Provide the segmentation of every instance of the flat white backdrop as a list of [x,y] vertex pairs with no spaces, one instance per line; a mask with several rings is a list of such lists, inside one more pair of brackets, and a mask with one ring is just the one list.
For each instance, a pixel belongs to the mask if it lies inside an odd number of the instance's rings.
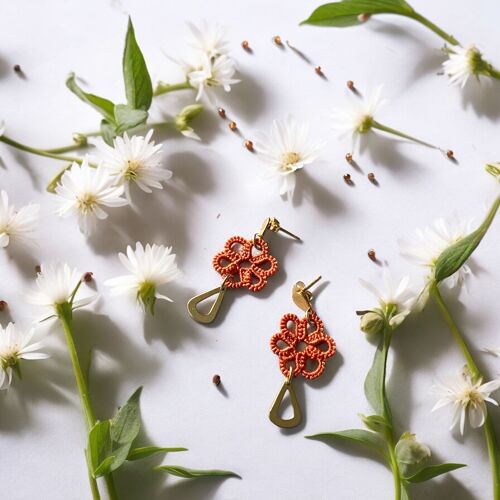
[[[76,329],[82,352],[92,345],[97,349],[90,382],[98,417],[109,417],[137,386],[144,385],[142,400],[143,431],[140,443],[188,447],[189,452],[127,465],[115,475],[121,499],[231,500],[391,499],[393,478],[383,465],[348,447],[344,453],[323,443],[306,440],[305,435],[361,426],[357,413],[370,413],[361,388],[375,349],[359,331],[355,310],[375,306],[372,296],[358,284],[359,277],[377,281],[382,271],[366,255],[370,247],[396,273],[420,276],[421,271],[399,257],[397,239],[451,212],[480,220],[499,188],[483,170],[484,163],[499,158],[497,125],[500,118],[500,84],[475,86],[464,95],[439,75],[442,41],[417,23],[383,15],[363,27],[339,30],[297,26],[319,2],[217,1],[186,0],[182,2],[22,1],[2,3],[0,19],[0,117],[6,121],[8,135],[35,146],[54,147],[69,142],[73,131],[93,130],[100,118],[66,89],[63,81],[71,70],[86,80],[89,90],[117,101],[123,100],[121,57],[128,13],[132,15],[138,39],[153,77],[176,82],[180,73],[161,51],[177,57],[185,53],[186,20],[205,19],[227,25],[242,82],[220,100],[243,134],[233,134],[214,112],[208,111],[196,122],[201,144],[173,134],[164,137],[165,163],[175,174],[163,191],[137,198],[138,210],[117,209],[94,237],[85,240],[73,220],[59,220],[44,185],[61,166],[57,162],[22,154],[1,146],[0,185],[18,206],[33,201],[43,205],[36,250],[28,256],[0,254],[0,298],[11,304],[0,320],[29,324],[36,312],[23,303],[23,293],[33,282],[35,264],[58,258],[93,274],[102,297],[95,310],[76,313]],[[0,397],[0,481],[3,499],[89,499],[83,453],[84,431],[73,378],[59,329],[53,328],[48,338],[53,360],[23,364],[24,379]],[[490,479],[487,456],[481,432],[468,432],[463,439],[448,433],[449,413],[429,414],[435,400],[429,393],[434,378],[459,370],[463,360],[438,312],[431,306],[422,314],[409,320],[393,339],[389,393],[399,431],[410,430],[431,446],[434,461],[466,462],[467,468],[412,489],[412,498],[489,499]],[[321,380],[297,384],[305,422],[294,431],[282,431],[270,423],[266,415],[283,379],[268,343],[283,313],[297,311],[289,293],[295,280],[311,280],[320,273],[327,283],[316,296],[315,307],[339,347]],[[271,252],[280,259],[280,270],[261,294],[229,292],[219,320],[212,326],[197,325],[187,316],[186,299],[219,284],[220,278],[211,267],[211,258],[232,234],[250,237],[266,216],[274,216],[305,240],[301,245],[279,235],[271,235]],[[242,141],[289,113],[311,122],[315,136],[328,141],[320,160],[300,175],[294,203],[282,201],[273,185],[260,183],[260,160],[243,148]],[[452,311],[490,377],[499,374],[500,361],[479,351],[498,344],[498,297],[500,293],[499,226],[496,222],[474,257],[474,273],[468,293],[448,296]],[[159,303],[155,318],[147,319],[125,299],[110,297],[102,282],[123,272],[115,254],[136,241],[173,245],[185,277],[168,290],[175,304]],[[358,160],[364,174],[355,172],[344,160],[350,141],[339,141],[330,128],[329,113],[345,102],[349,78],[364,92],[383,82],[390,104],[378,116],[382,122],[456,152],[457,166],[435,151],[386,137],[374,138]],[[497,65],[499,4],[486,0],[471,2],[413,0],[414,7],[464,43],[476,42]],[[223,468],[237,471],[244,479],[185,481],[150,471],[161,462],[197,468]],[[155,100],[155,116],[180,108],[190,97],[180,93]],[[270,42],[277,33],[309,57],[311,65],[290,49],[280,50]],[[222,376],[224,392],[217,390],[210,381],[216,372]],[[375,188],[365,177],[373,170],[381,186]],[[11,70],[19,63],[27,76],[23,80]],[[341,176],[350,172],[356,185],[348,187]],[[241,50],[241,40],[248,39],[254,54]],[[328,79],[318,78],[313,69],[319,63]]]

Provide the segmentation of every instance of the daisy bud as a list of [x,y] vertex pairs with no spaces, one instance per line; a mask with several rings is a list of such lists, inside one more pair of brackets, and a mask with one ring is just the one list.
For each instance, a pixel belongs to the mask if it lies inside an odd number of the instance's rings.
[[138,302],[144,306],[144,309],[153,315],[154,314],[154,310],[156,299],[156,288],[154,284],[148,282],[144,282],[139,288],[137,292],[137,298]]
[[403,470],[407,470],[414,466],[421,465],[432,455],[428,446],[422,443],[420,443],[416,440],[415,435],[408,432],[404,432],[395,447],[396,457],[400,466]]
[[500,181],[500,162],[492,162],[494,163],[489,163],[485,165],[485,170],[497,180]]
[[360,325],[360,330],[369,335],[377,335],[382,333],[384,329],[385,325],[385,321],[381,313],[377,311],[370,311],[362,315]]
[[87,136],[83,135],[85,134],[78,133],[74,133],[72,136],[73,141],[78,145],[83,147],[86,146],[87,146],[88,142]]
[[203,106],[200,104],[193,104],[187,106],[183,108],[179,114],[174,119],[177,130],[187,137],[193,138],[199,140],[199,136],[195,133],[193,128],[188,124],[203,111]]

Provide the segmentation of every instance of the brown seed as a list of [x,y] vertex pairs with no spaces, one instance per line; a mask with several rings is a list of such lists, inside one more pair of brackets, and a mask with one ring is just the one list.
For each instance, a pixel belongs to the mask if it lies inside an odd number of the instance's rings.
[[369,172],[367,176],[368,180],[370,180],[372,182],[376,181],[375,180],[375,174],[373,172]]
[[353,161],[353,157],[351,153],[347,153],[345,156],[345,158],[348,163],[352,163]]
[[361,22],[365,22],[369,20],[371,16],[372,15],[367,13],[363,13],[358,16],[358,20]]
[[8,306],[7,302],[3,300],[0,300],[0,312],[2,312],[6,310]]
[[323,74],[321,66],[317,66],[315,67],[315,71],[318,75],[322,75]]
[[41,271],[41,267],[40,265],[36,265],[35,268],[36,273],[40,273]]
[[237,129],[237,125],[236,122],[232,121],[229,124],[229,126],[230,130],[234,131]]
[[374,249],[370,249],[368,252],[368,258],[374,262],[378,261],[377,260],[376,253]]
[[354,87],[354,82],[352,80],[348,80],[346,84],[347,86],[350,90],[354,90],[355,86]]
[[283,44],[282,40],[280,36],[275,36],[274,35],[273,40],[276,45],[282,46]]
[[454,157],[454,152],[451,150],[447,150],[447,154],[446,152],[448,158],[451,159],[455,158]]
[[87,283],[91,282],[93,279],[93,273],[91,272],[87,272],[83,275],[82,280],[83,281]]
[[19,64],[15,64],[13,68],[16,73],[18,73],[22,72],[21,66]]
[[348,184],[352,184],[351,175],[347,173],[343,177],[344,181]]
[[244,143],[244,144],[248,151],[253,152],[254,150],[253,142],[250,140],[246,140]]
[[221,382],[221,378],[220,375],[217,374],[212,377],[212,381],[215,386],[219,386]]
[[226,111],[222,108],[218,108],[218,113],[221,118],[225,119],[226,117]]
[[244,50],[249,50],[250,46],[249,48],[249,42],[247,40],[243,40],[245,41],[242,41],[241,45]]

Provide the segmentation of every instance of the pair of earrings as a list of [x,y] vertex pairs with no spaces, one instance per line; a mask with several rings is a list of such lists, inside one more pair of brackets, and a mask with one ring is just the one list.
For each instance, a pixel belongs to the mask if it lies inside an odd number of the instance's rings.
[[[312,307],[312,295],[310,288],[318,282],[321,276],[307,286],[302,282],[298,282],[293,286],[292,297],[293,301],[306,315],[301,319],[294,313],[286,313],[280,320],[280,331],[272,336],[270,342],[271,350],[279,357],[279,368],[286,378],[269,413],[270,420],[279,427],[290,428],[300,425],[302,414],[292,383],[293,378],[301,376],[311,380],[317,378],[324,372],[326,360],[336,352],[336,343],[326,332],[322,321]],[[300,238],[282,227],[276,218],[268,217],[251,240],[239,236],[234,236],[228,239],[223,250],[214,256],[212,263],[214,268],[222,277],[222,283],[217,287],[194,297],[187,304],[188,312],[194,320],[206,324],[214,321],[228,289],[246,288],[254,293],[263,289],[268,279],[278,271],[278,260],[269,253],[269,247],[264,238],[268,232],[282,232],[300,241]],[[293,412],[292,418],[285,419],[280,416],[280,408],[288,392]],[[202,313],[198,307],[200,303],[215,295],[216,299],[207,313]]]

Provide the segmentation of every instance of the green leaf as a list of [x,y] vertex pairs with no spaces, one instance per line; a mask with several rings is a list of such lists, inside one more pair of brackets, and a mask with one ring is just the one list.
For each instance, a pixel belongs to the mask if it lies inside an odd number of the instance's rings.
[[93,477],[96,478],[100,477],[111,472],[112,472],[111,467],[112,464],[116,457],[112,455],[105,458],[101,463],[93,472]]
[[103,140],[108,144],[108,145],[113,146],[113,140],[116,136],[116,132],[115,127],[113,124],[111,124],[105,120],[102,120],[101,123],[100,128]]
[[101,422],[97,422],[90,431],[88,439],[87,454],[87,458],[94,477],[98,477],[97,472],[104,462],[108,459],[111,452],[112,446],[110,431],[111,423],[109,419]]
[[483,222],[477,229],[442,252],[438,258],[435,265],[435,278],[438,283],[457,272],[472,254],[484,237],[494,219],[500,205],[500,196],[498,196]]
[[385,457],[386,455],[386,449],[385,442],[381,439],[379,435],[373,432],[361,429],[351,429],[330,433],[322,433],[305,437],[309,439],[324,441],[324,440],[331,441],[342,441],[360,444],[365,446],[375,451]]
[[378,433],[383,435],[387,435],[387,433],[391,432],[391,427],[384,417],[377,415],[366,416],[359,413],[359,415],[365,425],[371,430]]
[[109,123],[114,123],[114,103],[107,99],[83,91],[76,82],[75,75],[74,73],[70,73],[66,81],[66,85],[75,95],[98,111]]
[[146,122],[148,117],[148,112],[141,109],[132,109],[129,105],[117,104],[114,109],[114,115],[117,126],[115,131],[118,135],[127,130],[138,126]]
[[179,447],[166,448],[162,447],[150,446],[142,447],[131,449],[127,457],[127,461],[133,461],[142,459],[150,456],[157,453],[161,453],[178,452],[187,451],[187,448]]
[[376,413],[382,417],[385,413],[386,404],[385,406],[385,365],[387,353],[386,342],[387,333],[381,339],[377,348],[372,365],[366,376],[364,384],[364,390],[366,398]]
[[446,463],[442,464],[436,465],[426,467],[421,470],[412,476],[406,478],[409,482],[413,483],[417,483],[424,482],[438,476],[466,466],[465,464],[451,463]]
[[139,433],[141,424],[140,409],[139,404],[142,387],[139,387],[119,410],[111,422],[110,434],[113,442],[120,444],[132,443]]
[[131,19],[129,18],[124,52],[123,55],[123,72],[127,102],[131,108],[136,109],[148,110],[151,105],[153,95],[153,91],[151,79],[142,53],[137,43]]
[[309,18],[301,23],[318,26],[343,27],[358,25],[363,23],[358,16],[365,14],[371,14],[390,13],[408,16],[414,12],[410,5],[403,0],[343,0],[345,1],[324,4],[316,9]]
[[174,465],[165,465],[161,466],[157,466],[154,470],[165,472],[172,475],[180,477],[185,478],[193,479],[203,477],[235,477],[240,478],[242,477],[232,471],[220,470],[203,470],[191,469],[180,466]]

